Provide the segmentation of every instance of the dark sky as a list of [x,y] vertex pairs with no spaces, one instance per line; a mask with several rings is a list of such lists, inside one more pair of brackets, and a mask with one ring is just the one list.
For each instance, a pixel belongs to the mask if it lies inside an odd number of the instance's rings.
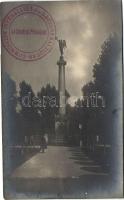
[[[58,38],[65,39],[67,44],[67,48],[65,51],[65,58],[67,62],[66,71],[66,86],[70,94],[77,97],[81,95],[81,87],[86,83],[92,79],[92,69],[93,65],[97,60],[98,56],[99,56],[102,43],[107,39],[111,33],[115,32],[121,36],[121,4],[119,0],[86,0],[82,1],[62,2],[33,2],[36,4],[41,6],[47,10],[52,16],[55,22],[57,33]],[[56,64],[59,57],[59,50],[57,42],[55,42],[53,49],[47,56],[37,61],[29,62],[20,61],[8,54],[4,48],[2,49],[3,55],[3,67],[11,76],[16,82],[18,87],[19,81],[25,80],[30,83],[34,91],[37,92],[41,87],[46,85],[48,82],[57,87],[58,85],[58,68]],[[3,16],[10,10],[14,7],[21,4],[19,3],[6,3],[3,7],[4,11]]]

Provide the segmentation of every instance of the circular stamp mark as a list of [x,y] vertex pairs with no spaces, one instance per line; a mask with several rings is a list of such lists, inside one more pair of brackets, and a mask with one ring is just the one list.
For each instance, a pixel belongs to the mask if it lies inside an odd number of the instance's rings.
[[51,16],[45,9],[39,6],[31,4],[24,4],[19,6],[12,9],[4,18],[2,22],[2,43],[5,48],[8,52],[10,54],[16,58],[20,60],[27,61],[32,61],[40,59],[47,55],[52,49],[54,44],[56,32],[55,24],[52,17]]

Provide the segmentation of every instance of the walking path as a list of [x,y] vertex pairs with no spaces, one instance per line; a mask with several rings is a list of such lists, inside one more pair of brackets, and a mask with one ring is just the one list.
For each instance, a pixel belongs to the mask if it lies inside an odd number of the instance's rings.
[[18,167],[14,171],[11,176],[9,180],[9,185],[11,186],[10,191],[15,191],[10,194],[10,192],[8,196],[12,198],[34,198],[34,199],[38,198],[42,199],[43,198],[59,198],[57,199],[64,198],[95,198],[102,198],[102,193],[104,198],[110,196],[110,189],[108,192],[109,185],[108,187],[109,181],[109,174],[105,173],[101,166],[97,164],[92,160],[87,157],[80,149],[79,147],[50,146],[48,146],[47,152],[43,153],[38,153]]
[[91,175],[89,174],[96,175],[106,175],[98,164],[96,164],[91,160],[77,147],[78,148],[73,147],[53,146],[49,146],[46,152],[44,153],[38,153],[24,163],[16,169],[12,175],[12,177],[31,178],[67,178],[69,177],[74,178],[78,177],[82,175]]

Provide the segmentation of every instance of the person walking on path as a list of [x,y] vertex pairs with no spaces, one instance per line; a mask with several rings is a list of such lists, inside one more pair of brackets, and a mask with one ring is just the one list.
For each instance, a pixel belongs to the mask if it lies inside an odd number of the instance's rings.
[[41,152],[44,153],[46,151],[44,151],[47,147],[47,145],[46,140],[44,136],[41,136]]

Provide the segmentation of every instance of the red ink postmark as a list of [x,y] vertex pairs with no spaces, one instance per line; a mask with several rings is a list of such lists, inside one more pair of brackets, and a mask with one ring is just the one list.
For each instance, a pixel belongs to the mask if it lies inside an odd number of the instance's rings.
[[16,58],[20,60],[27,61],[32,61],[37,60],[42,58],[49,53],[52,49],[54,44],[56,32],[55,25],[53,19],[49,13],[43,8],[39,6],[32,4],[23,4],[11,10],[4,18],[2,24],[2,43],[5,48],[8,52],[10,54]]

